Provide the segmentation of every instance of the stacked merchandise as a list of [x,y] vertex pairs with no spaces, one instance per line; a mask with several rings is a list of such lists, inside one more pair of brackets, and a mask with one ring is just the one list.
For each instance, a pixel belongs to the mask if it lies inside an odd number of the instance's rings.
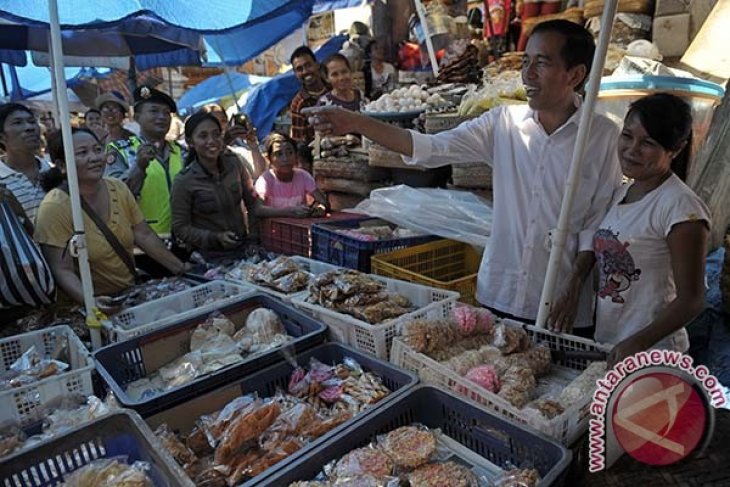
[[470,43],[469,40],[463,39],[455,42],[450,45],[446,53],[439,63],[439,73],[437,79],[437,83],[478,83],[481,77],[481,72],[479,66],[479,53],[478,48]]
[[388,177],[388,173],[370,167],[368,163],[368,154],[361,146],[360,138],[351,134],[344,136],[332,136],[319,139],[319,145],[315,149],[316,154],[313,166],[313,172],[319,189],[328,193],[330,204],[335,211],[356,206],[359,202],[368,197],[372,190],[384,186],[380,182]]
[[[631,42],[642,39],[650,39],[652,24],[653,4],[652,0],[619,0],[617,10],[617,15],[612,30],[610,44],[614,50],[624,51]],[[585,3],[584,16],[587,20],[587,28],[597,37],[601,29],[601,18],[604,8],[604,0],[589,0]]]

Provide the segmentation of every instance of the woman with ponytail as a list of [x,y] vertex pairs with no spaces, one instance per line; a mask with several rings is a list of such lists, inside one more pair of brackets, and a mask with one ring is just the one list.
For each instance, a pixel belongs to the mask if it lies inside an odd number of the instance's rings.
[[191,116],[185,123],[185,136],[189,151],[186,166],[175,179],[172,192],[172,213],[174,238],[191,250],[200,251],[207,257],[215,257],[245,250],[246,244],[255,243],[249,230],[254,227],[256,217],[270,217],[287,216],[283,210],[266,207],[255,195],[252,179],[238,156],[225,146],[221,123],[213,113],[200,111]]
[[[643,97],[630,105],[618,143],[618,154],[622,169],[629,182],[617,190],[613,203],[594,236],[593,245],[598,277],[598,288],[596,314],[596,341],[613,344],[609,366],[648,348],[660,348],[686,352],[690,346],[685,326],[700,313],[704,305],[704,280],[705,258],[711,220],[708,208],[683,181],[687,173],[692,135],[692,117],[689,105],[674,95],[660,93]],[[552,316],[552,328],[559,331],[569,324],[573,311],[576,291],[592,269],[583,269],[575,271],[563,299],[556,301]]]

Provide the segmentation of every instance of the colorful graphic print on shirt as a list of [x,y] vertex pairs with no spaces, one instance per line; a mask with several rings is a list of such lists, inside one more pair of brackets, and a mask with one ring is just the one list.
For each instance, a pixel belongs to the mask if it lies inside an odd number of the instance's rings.
[[642,270],[637,269],[633,258],[628,249],[630,243],[618,240],[618,233],[614,233],[609,229],[599,229],[594,236],[593,247],[597,260],[599,273],[599,285],[598,294],[600,298],[611,298],[613,303],[624,304],[625,301],[621,294],[630,288],[632,281],[638,281]]

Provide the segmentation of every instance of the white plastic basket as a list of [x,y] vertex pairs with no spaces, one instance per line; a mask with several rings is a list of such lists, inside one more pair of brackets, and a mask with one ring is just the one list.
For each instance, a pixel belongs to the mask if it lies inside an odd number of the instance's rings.
[[385,323],[373,325],[349,315],[337,312],[332,310],[306,301],[309,294],[307,290],[291,297],[292,304],[307,311],[317,319],[328,325],[329,331],[329,338],[333,341],[347,344],[357,349],[374,355],[379,358],[387,360],[393,339],[398,333],[401,322],[426,316],[428,314],[441,314],[447,318],[461,295],[457,292],[434,288],[370,274],[368,276],[385,284],[388,292],[393,292],[408,298],[417,310]]
[[3,373],[8,371],[11,365],[27,351],[31,346],[35,346],[37,351],[44,356],[50,356],[59,341],[68,339],[69,368],[60,374],[54,375],[28,385],[0,392],[0,424],[7,421],[26,425],[42,418],[42,412],[37,409],[57,397],[70,394],[80,394],[86,396],[93,394],[92,375],[94,364],[92,356],[72,329],[65,324],[10,337],[0,340],[0,354],[2,358]]
[[[305,271],[315,276],[331,270],[340,269],[337,266],[308,258],[300,256],[291,256],[291,259],[301,266]],[[248,286],[258,291],[274,297],[288,303],[293,296],[302,292],[302,291],[287,294],[262,285],[256,284],[246,280],[239,280],[229,279],[229,281],[245,286]]]
[[[417,352],[397,337],[393,340],[390,361],[403,368],[417,373],[422,382],[439,385],[474,401],[503,417],[531,426],[566,446],[573,444],[587,429],[589,417],[589,409],[592,395],[588,395],[556,417],[550,420],[525,408],[519,409],[504,399],[454,372],[428,356]],[[502,320],[506,325],[522,327],[533,342],[542,344],[553,350],[570,351],[608,351],[608,347],[590,340],[578,337],[556,334],[543,329],[509,320]],[[580,359],[569,359],[562,363],[553,365],[549,381],[553,387],[564,387],[584,370],[590,362]],[[431,309],[427,319],[437,319],[443,315],[444,310]],[[537,394],[542,394],[539,380]]]
[[193,287],[128,309],[103,322],[104,327],[108,330],[109,342],[119,342],[158,329],[174,322],[178,322],[192,316],[219,308],[247,296],[255,294],[256,290],[251,286],[220,280],[216,280]]

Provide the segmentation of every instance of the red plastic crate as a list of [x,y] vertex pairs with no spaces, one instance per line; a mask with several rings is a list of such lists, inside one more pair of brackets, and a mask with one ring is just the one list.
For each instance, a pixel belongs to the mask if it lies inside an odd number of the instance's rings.
[[334,212],[325,217],[319,218],[271,218],[262,220],[261,227],[261,239],[262,245],[266,250],[287,255],[297,255],[312,258],[312,250],[311,228],[313,224],[344,220],[356,220],[368,217],[359,214],[340,212]]

